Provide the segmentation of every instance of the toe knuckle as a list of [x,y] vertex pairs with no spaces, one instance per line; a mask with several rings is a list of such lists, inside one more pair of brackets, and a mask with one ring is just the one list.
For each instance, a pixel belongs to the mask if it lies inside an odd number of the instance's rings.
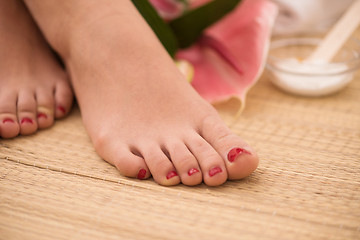
[[192,156],[182,156],[180,157],[179,157],[177,161],[177,166],[178,164],[179,168],[183,169],[189,166],[192,166],[194,161],[195,161],[195,158]]
[[229,132],[226,132],[219,134],[217,138],[217,142],[223,142],[231,138],[232,138],[233,134],[234,133]]
[[197,151],[201,152],[206,151],[209,147],[207,142],[203,141],[195,141],[192,145],[194,146],[191,146],[195,149],[197,149]]

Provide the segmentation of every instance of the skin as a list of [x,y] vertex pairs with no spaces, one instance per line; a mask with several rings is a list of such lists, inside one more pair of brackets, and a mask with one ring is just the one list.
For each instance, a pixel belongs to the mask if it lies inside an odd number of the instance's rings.
[[[200,97],[186,81],[144,20],[129,0],[113,1],[68,0],[60,1],[55,0],[39,1],[29,0],[25,2],[49,43],[61,56],[69,73],[85,126],[98,154],[107,161],[117,167],[121,174],[130,177],[148,178],[152,175],[157,183],[168,186],[182,183],[186,185],[196,185],[202,182],[210,186],[220,185],[229,180],[241,179],[252,173],[258,165],[258,158],[254,150],[240,138],[229,130],[219,117],[214,108]],[[235,147],[247,149],[230,161],[227,158],[228,152]]]
[[0,6],[0,46],[0,137],[5,138],[10,138],[20,135],[29,135],[40,129],[48,128],[53,124],[54,120],[65,116],[69,111],[71,107],[73,98],[72,91],[65,72],[60,66],[27,10],[23,2],[15,0],[9,1],[1,0]]

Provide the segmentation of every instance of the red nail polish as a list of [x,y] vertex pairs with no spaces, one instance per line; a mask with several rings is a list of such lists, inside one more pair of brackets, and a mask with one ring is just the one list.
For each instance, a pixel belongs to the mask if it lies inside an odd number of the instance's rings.
[[210,168],[209,175],[211,177],[217,174],[222,172],[222,169],[219,167],[213,167],[211,170]]
[[48,117],[46,114],[42,113],[38,113],[37,117],[39,118],[43,118],[47,119]]
[[3,120],[3,123],[7,123],[7,122],[11,123],[15,123],[13,122],[15,121],[9,118],[7,118]]
[[166,177],[168,179],[172,178],[176,176],[178,176],[178,175],[175,171],[171,171],[171,173],[170,171]]
[[144,169],[140,169],[138,173],[137,178],[141,180],[145,178],[146,174],[147,171]]
[[21,120],[21,124],[26,123],[28,123],[33,124],[33,120],[29,118],[24,118]]
[[190,176],[198,172],[199,172],[199,170],[195,168],[191,168],[188,172],[189,177]]
[[58,106],[57,109],[60,110],[64,115],[66,112],[66,111],[64,107],[62,106]]
[[242,154],[243,153],[251,154],[250,152],[242,148],[234,148],[230,150],[227,156],[227,157],[230,162],[234,162],[238,155]]

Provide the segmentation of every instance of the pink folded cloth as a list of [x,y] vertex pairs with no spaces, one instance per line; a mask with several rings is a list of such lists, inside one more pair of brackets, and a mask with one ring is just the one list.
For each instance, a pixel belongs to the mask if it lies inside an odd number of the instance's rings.
[[[234,98],[238,103],[237,111],[239,114],[245,105],[246,93],[255,83],[261,74],[264,67],[271,35],[271,30],[278,12],[275,4],[267,0],[244,0],[232,11],[216,23],[205,30],[199,40],[189,48],[178,51],[175,57],[178,60],[184,60],[191,64],[194,70],[193,79],[191,83],[201,96],[211,103],[224,102]],[[181,14],[184,8],[184,5],[168,0],[154,0],[150,1],[157,7],[161,15],[170,19]],[[189,1],[190,8],[196,7],[208,1]]]

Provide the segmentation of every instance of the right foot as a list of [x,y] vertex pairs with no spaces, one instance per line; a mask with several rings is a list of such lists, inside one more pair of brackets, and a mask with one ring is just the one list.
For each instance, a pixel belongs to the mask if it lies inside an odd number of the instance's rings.
[[65,72],[55,58],[49,47],[31,17],[22,1],[18,0],[2,0],[0,3],[0,107],[0,137],[5,138],[11,138],[20,134],[25,135],[32,134],[38,129],[49,128],[53,123],[55,118],[62,118],[69,112],[72,104],[73,95]]
[[[70,13],[70,16],[82,16],[83,19],[70,20],[73,28],[63,39],[52,37],[51,27],[47,26],[47,12],[41,11],[41,1],[27,1],[30,7],[53,45],[62,55],[69,70],[85,126],[100,156],[110,163],[116,166],[123,175],[143,179],[153,176],[154,180],[161,185],[174,185],[181,182],[187,185],[196,185],[203,181],[210,186],[220,185],[229,179],[234,180],[244,178],[256,169],[258,162],[257,156],[253,149],[226,127],[217,114],[214,108],[200,97],[186,81],[154,35],[129,1],[114,1],[88,6],[85,0],[81,8],[72,0],[69,7],[61,7],[57,5],[67,1],[53,2],[54,10],[61,9],[84,10],[85,12]],[[69,19],[63,14],[58,15],[59,19]]]

